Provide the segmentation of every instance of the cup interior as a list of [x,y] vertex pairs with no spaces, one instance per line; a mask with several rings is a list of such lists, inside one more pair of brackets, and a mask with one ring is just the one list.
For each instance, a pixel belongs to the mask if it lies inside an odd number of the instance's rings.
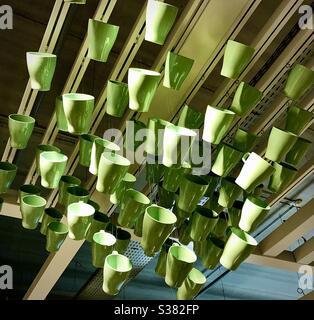
[[64,99],[76,101],[89,101],[94,100],[94,97],[91,95],[79,93],[67,93],[62,95],[62,99],[64,100]]
[[186,179],[190,182],[198,185],[202,185],[204,186],[208,185],[208,182],[204,179],[198,176],[197,176],[190,174],[186,174],[185,176],[185,180]]
[[151,206],[146,209],[146,213],[147,213],[149,217],[157,222],[165,224],[174,224],[177,220],[176,216],[169,210],[159,206],[154,206]]
[[103,157],[108,161],[115,164],[122,166],[130,166],[131,163],[130,162],[128,159],[115,153],[106,152],[106,151],[102,153],[102,157]]
[[72,186],[74,187],[69,187],[67,188],[67,192],[72,195],[81,197],[88,196],[89,194],[89,192],[85,189],[79,186]]
[[25,115],[15,114],[13,114],[9,116],[10,119],[15,121],[17,122],[30,123],[34,123],[35,121],[35,119],[33,117]]
[[26,204],[27,205],[35,207],[42,207],[46,205],[46,200],[43,198],[39,196],[35,195],[27,195],[23,197],[22,198],[22,202]]
[[105,223],[109,223],[109,217],[105,214],[99,211],[95,211],[94,218],[94,220]]
[[225,244],[224,241],[223,241],[220,239],[213,237],[210,236],[208,239],[213,245],[221,249],[224,249]]
[[99,204],[91,200],[87,200],[89,201],[87,203],[94,207],[94,208],[96,212],[100,210],[100,208]]
[[84,134],[80,136],[81,139],[89,142],[93,142],[100,137],[98,137],[98,136],[90,134]]
[[258,243],[257,242],[254,238],[244,231],[240,229],[233,227],[231,227],[231,232],[235,235],[242,241],[248,244],[253,246],[257,246]]
[[128,198],[134,200],[136,202],[147,205],[150,203],[150,199],[142,193],[133,189],[128,189],[126,192],[126,198]]
[[108,80],[108,82],[115,85],[122,86],[127,88],[128,86],[126,83],[114,80]]
[[42,158],[43,158],[48,161],[55,162],[64,162],[68,160],[67,156],[61,153],[54,151],[45,151],[40,154],[41,159]]
[[17,166],[11,163],[7,162],[0,162],[0,170],[7,171],[15,171],[17,170]]
[[94,215],[95,211],[95,210],[91,205],[81,202],[77,202],[69,205],[67,211],[68,209],[68,213],[72,213],[78,216],[85,217]]
[[60,180],[65,183],[70,184],[80,185],[81,184],[81,180],[79,178],[72,176],[62,176]]
[[56,58],[57,56],[55,54],[43,52],[27,52],[27,55],[30,56],[35,56],[45,58]]
[[187,263],[194,263],[197,259],[197,258],[194,252],[187,248],[179,245],[174,245],[169,249],[169,253],[175,258],[178,260],[183,261]]
[[63,223],[56,221],[54,221],[48,224],[48,229],[49,229],[54,232],[58,234],[64,234],[68,233],[68,226]]
[[42,190],[38,187],[34,185],[29,184],[25,184],[27,185],[24,185],[20,187],[20,191],[30,194],[39,194],[41,191]]
[[215,212],[207,208],[200,206],[198,206],[195,211],[196,212],[201,215],[207,218],[214,219],[218,219],[219,215]]
[[125,256],[120,254],[111,254],[106,257],[106,264],[111,268],[116,271],[121,272],[127,272],[131,270],[132,269],[132,265],[130,260]]
[[116,231],[116,238],[119,240],[127,240],[131,239],[131,235],[128,231],[118,228]]
[[202,285],[203,284],[206,282],[206,278],[203,273],[198,270],[194,268],[193,268],[188,275],[188,277],[193,283]]
[[116,239],[113,235],[109,233],[104,231],[105,230],[101,230],[93,235],[93,241],[101,245],[106,246],[112,246],[116,243]]
[[57,219],[61,219],[63,217],[62,213],[59,212],[59,211],[54,208],[46,208],[45,210],[45,214],[46,214],[51,217]]
[[58,148],[52,145],[44,144],[40,144],[42,145],[38,145],[37,148],[38,150],[42,152],[47,151],[54,151],[58,152],[62,151]]
[[108,140],[100,138],[96,138],[98,139],[95,139],[94,143],[106,149],[113,151],[119,151],[120,149],[120,147],[116,144]]
[[267,202],[263,200],[253,196],[248,196],[247,200],[254,204],[255,205],[261,208],[266,210],[270,210],[270,207]]
[[144,75],[152,76],[156,76],[160,77],[160,73],[156,71],[146,69],[136,68],[129,68],[129,72],[140,73]]
[[124,182],[128,182],[132,183],[136,181],[136,177],[133,175],[129,173],[126,173],[122,180]]

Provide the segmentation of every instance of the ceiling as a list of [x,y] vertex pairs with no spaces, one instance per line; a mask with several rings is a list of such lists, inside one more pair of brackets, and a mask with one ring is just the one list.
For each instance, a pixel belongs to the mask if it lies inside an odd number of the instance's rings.
[[[221,14],[218,21],[222,26],[227,24],[231,6],[239,7],[246,0],[237,0],[231,4],[229,0],[222,0],[226,11],[220,10],[217,0],[196,0],[169,0],[165,1],[179,7],[178,27],[169,38],[168,47],[142,41],[143,27],[136,31],[135,26],[141,26],[141,14],[145,9],[145,0],[132,0],[131,6],[125,4],[125,0],[106,1],[113,4],[113,9],[107,8],[108,22],[120,26],[119,35],[106,64],[89,60],[85,71],[76,72],[82,77],[80,81],[76,80],[77,92],[87,93],[101,98],[108,80],[113,75],[126,82],[127,66],[162,70],[164,53],[171,49],[192,52],[200,68],[193,75],[191,82],[178,93],[169,92],[166,96],[159,90],[151,113],[169,120],[175,120],[184,102],[204,113],[208,104],[229,105],[237,83],[228,81],[220,75],[224,45],[229,37],[246,44],[254,44],[260,51],[242,79],[262,89],[265,97],[250,115],[236,124],[261,134],[262,138],[256,148],[256,152],[263,152],[270,128],[274,125],[282,125],[288,101],[284,100],[282,89],[291,63],[301,62],[313,68],[314,35],[311,30],[302,31],[298,27],[298,7],[302,4],[311,4],[311,1],[263,0],[252,1],[241,9],[233,24],[221,35],[221,41],[211,30],[216,22],[214,15],[209,9],[212,4]],[[14,13],[14,30],[0,31],[0,101],[0,144],[1,155],[5,156],[8,137],[7,116],[18,111],[27,88],[28,78],[25,55],[26,51],[37,51],[40,46],[53,9],[58,4],[63,8],[65,17],[53,50],[59,57],[51,91],[35,94],[33,104],[29,103],[30,113],[36,120],[36,126],[27,148],[10,155],[12,161],[19,166],[18,174],[12,187],[13,191],[26,182],[34,181],[32,169],[36,146],[44,141],[52,142],[71,158],[77,145],[77,137],[64,133],[53,134],[56,130],[51,127],[55,98],[62,93],[75,64],[86,33],[88,19],[94,16],[98,5],[105,1],[88,0],[86,5],[71,5],[66,8],[61,0],[31,0],[27,1],[5,0],[6,4],[11,5]],[[2,212],[0,219],[0,264],[10,264],[14,271],[14,291],[0,291],[0,299],[22,299],[48,257],[44,249],[45,240],[38,231],[23,230],[19,219],[12,217],[11,212]],[[229,274],[209,287],[198,299],[298,299],[297,286],[297,273],[266,266],[245,263],[237,272]],[[298,183],[280,197],[279,201],[265,190],[263,196],[276,202],[268,219],[259,229],[261,241],[275,230],[284,220],[281,216],[289,207],[288,220],[296,211],[291,200],[302,198],[302,205],[312,200],[314,192],[313,171],[314,144],[300,165],[300,173],[306,165],[310,168]],[[98,276],[90,261],[90,243],[84,243],[77,251],[48,295],[47,299],[78,299],[86,287]],[[155,260],[148,263],[128,284],[117,299],[144,299],[148,288],[151,293],[150,298],[174,298],[174,292],[166,287],[153,271]],[[100,137],[107,128],[123,128],[123,122],[131,117],[145,121],[145,116],[128,113],[122,120],[106,115],[97,117],[97,124],[92,128]],[[92,177],[86,169],[74,163],[70,173],[84,180],[94,195]],[[138,176],[137,190],[150,191],[145,182],[144,166],[133,167]],[[297,103],[309,110],[314,110],[313,89]],[[204,21],[203,32],[197,39],[193,33],[206,13],[211,19]],[[216,41],[215,51],[205,53],[204,62],[198,48],[205,48]],[[303,137],[314,141],[314,123],[304,131]],[[214,281],[223,271],[219,269],[209,276],[208,282]],[[46,190],[45,195],[53,205],[56,197]],[[302,242],[287,243],[291,251],[295,250]],[[232,138],[235,126],[227,136],[225,142]],[[110,212],[115,209],[104,205],[103,210]],[[305,236],[309,241],[314,234],[308,232]],[[100,103],[99,114],[106,105]],[[94,283],[95,292],[100,290]],[[278,19],[274,20],[274,13],[278,15]],[[195,50],[190,44],[194,40]],[[122,61],[124,52],[128,53]],[[138,37],[132,38],[137,31]],[[154,191],[149,196],[154,198]]]

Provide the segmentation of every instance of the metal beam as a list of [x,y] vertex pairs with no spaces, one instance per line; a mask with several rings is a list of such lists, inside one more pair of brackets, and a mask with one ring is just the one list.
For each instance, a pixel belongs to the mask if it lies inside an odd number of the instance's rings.
[[314,291],[312,291],[306,295],[302,296],[304,297],[299,298],[299,300],[314,300]]
[[297,248],[293,253],[297,262],[301,264],[309,264],[314,261],[314,237],[311,238],[311,239],[304,242],[304,244]]
[[260,247],[263,255],[272,256],[277,256],[287,248],[292,243],[300,238],[305,234],[310,231],[314,228],[314,198],[306,204],[296,213],[276,229],[260,243]]

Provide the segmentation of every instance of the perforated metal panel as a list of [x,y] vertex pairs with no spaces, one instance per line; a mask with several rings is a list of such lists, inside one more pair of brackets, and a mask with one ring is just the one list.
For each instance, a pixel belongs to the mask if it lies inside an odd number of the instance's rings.
[[[99,269],[89,282],[85,286],[81,291],[76,298],[78,299],[101,300],[105,300],[114,299],[114,297],[106,295],[102,290],[103,276],[103,270]],[[128,280],[125,285],[139,273],[154,257],[147,257],[144,253],[141,247],[139,242],[131,240],[127,250],[125,254],[132,262],[133,267]]]

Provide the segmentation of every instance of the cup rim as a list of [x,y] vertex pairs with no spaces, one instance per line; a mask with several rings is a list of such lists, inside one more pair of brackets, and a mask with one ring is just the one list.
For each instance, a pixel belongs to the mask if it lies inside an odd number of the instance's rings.
[[132,188],[130,188],[126,190],[125,195],[125,199],[130,199],[138,203],[145,205],[149,205],[150,203],[150,199],[144,194],[143,193]]
[[54,218],[58,219],[62,219],[63,216],[62,213],[55,208],[51,207],[47,208],[45,208],[45,214],[46,214],[51,217]]
[[[251,235],[244,231],[238,228],[232,227],[230,227],[230,229],[233,235],[235,235],[240,241],[245,243],[249,245],[256,246],[258,245],[258,243]],[[227,240],[228,241],[230,238]]]
[[19,188],[20,193],[21,192],[25,192],[29,194],[39,194],[41,192],[41,188],[35,185],[31,184],[25,184],[23,185]]
[[15,122],[26,123],[35,123],[35,119],[32,117],[28,115],[16,114],[10,114],[9,117],[9,119],[15,121]]
[[294,105],[288,107],[288,112],[292,109],[296,109],[300,110],[305,113],[308,114],[312,115],[312,118],[314,118],[314,116],[313,112],[312,112],[308,110],[306,110],[298,106]]
[[171,7],[176,9],[177,10],[179,9],[175,6],[171,4],[159,1],[160,0],[149,0],[148,2],[152,4],[159,5],[157,6]]
[[275,169],[277,167],[275,166],[280,166],[286,169],[287,169],[297,172],[298,170],[297,168],[290,164],[285,162],[281,162],[279,163],[275,162],[274,165]]
[[67,93],[62,95],[62,99],[64,100],[64,99],[76,101],[93,101],[95,100],[94,96],[88,94],[78,93]]
[[245,201],[245,202],[248,201],[252,203],[256,206],[261,208],[265,210],[270,210],[271,208],[271,206],[265,201],[255,196],[251,195],[249,195]]
[[63,175],[62,177],[61,175],[60,181],[65,182],[63,183],[76,184],[78,187],[81,183],[81,180],[78,178],[74,176],[70,175]]
[[205,179],[200,176],[195,175],[191,174],[186,174],[185,173],[184,178],[187,180],[191,183],[198,185],[206,186],[207,185],[208,187],[209,183],[209,182],[205,180]]
[[25,53],[29,56],[39,56],[43,58],[57,58],[57,55],[53,54],[54,53],[42,52],[37,52],[32,51]]
[[122,179],[123,182],[129,182],[131,183],[136,182],[136,177],[132,174],[128,172],[127,172]]
[[129,73],[130,71],[132,72],[136,72],[141,73],[145,75],[152,76],[160,77],[162,75],[159,72],[147,69],[139,68],[129,68]]
[[61,153],[61,149],[53,145],[47,144],[41,144],[36,147],[40,152],[49,151],[55,151]]
[[128,88],[128,84],[124,82],[112,79],[110,79],[109,78],[108,83],[110,83],[123,86],[123,87]]
[[[68,204],[67,210],[68,214],[72,212],[73,215],[76,215],[82,217],[86,217],[93,216],[95,212],[95,209],[90,205],[81,201],[73,203],[69,205]],[[80,213],[79,211],[79,214],[77,214],[77,210],[80,210],[78,209],[82,209]],[[74,211],[75,209],[75,213]]]
[[217,219],[219,218],[219,214],[208,208],[203,207],[201,206],[197,206],[194,212],[195,213],[197,213],[206,218],[213,219]]
[[274,132],[277,131],[277,132],[279,131],[280,133],[284,133],[295,137],[299,137],[297,135],[287,130],[281,129],[277,127],[273,126],[271,130],[271,134],[274,130]]
[[207,241],[209,241],[215,246],[222,250],[223,250],[225,246],[225,242],[224,241],[220,239],[210,235],[207,239]]
[[[53,221],[49,223],[47,227],[48,229],[56,233],[57,234],[67,234],[69,229],[67,225],[59,221]],[[60,230],[58,230],[59,227],[63,228]]]
[[235,115],[235,112],[232,111],[228,109],[226,109],[216,106],[207,105],[206,112],[209,109],[213,109],[222,113],[226,114]]
[[89,18],[89,23],[93,23],[91,22],[95,23],[95,22],[105,26],[105,25],[110,28],[117,30],[119,30],[119,26],[115,25],[105,22],[102,20],[94,18]]
[[192,268],[188,275],[189,280],[196,284],[203,285],[205,282],[206,284],[207,279],[201,271],[195,268]]
[[[150,218],[151,219],[158,223],[167,224],[174,224],[177,222],[177,218],[175,214],[170,210],[157,205],[152,205],[148,207],[147,207],[145,212],[145,216],[147,214]],[[158,219],[151,214],[156,213],[154,212],[150,212],[156,210],[160,210],[165,213],[169,216],[169,221],[165,221],[168,219],[161,218],[163,219]]]
[[119,240],[129,240],[131,239],[131,235],[128,231],[121,228],[117,228],[116,231],[116,239]]
[[[60,152],[52,151],[44,151],[40,153],[40,158],[45,158],[45,160],[50,161],[52,161],[54,163],[59,163],[66,162],[68,159],[68,157]],[[53,158],[55,159],[50,159]]]
[[[82,187],[78,185],[74,186],[71,186],[66,189],[67,193],[68,193],[74,196],[78,196],[82,197],[89,196],[89,191]],[[78,191],[78,195],[76,192],[73,193],[73,190],[74,191]]]
[[90,134],[82,134],[81,136],[80,134],[80,139],[86,141],[90,142],[94,142],[97,138],[101,138],[96,135]]
[[167,125],[166,124],[165,131],[168,129],[169,129],[175,132],[177,135],[182,136],[194,137],[198,134],[196,132],[191,129],[190,129],[183,127],[175,125],[171,123]]
[[[121,254],[117,252],[114,252],[107,256],[105,260],[105,265],[111,269],[118,272],[128,272],[132,270],[132,263],[130,259],[124,255]],[[118,258],[123,260],[122,261],[128,265],[129,266],[121,268],[115,267],[113,267],[110,261],[113,257],[120,257]]]
[[[42,207],[46,206],[47,201],[42,197],[37,195],[31,194],[27,195],[26,195],[21,198],[21,201],[26,205],[34,207]],[[34,199],[38,200],[38,204],[32,204],[28,202],[32,199]]]
[[110,141],[106,139],[101,138],[97,138],[92,142],[99,145],[103,147],[108,150],[113,151],[120,151],[120,147],[116,144],[115,143]]
[[17,171],[18,167],[14,164],[7,161],[0,161],[0,171],[5,171],[12,172]]
[[108,151],[104,151],[101,155],[105,160],[117,165],[124,166],[128,167],[131,164],[129,160],[126,158],[118,154],[109,152]]
[[113,246],[116,242],[117,240],[115,236],[110,233],[105,231],[106,230],[101,230],[98,232],[94,233],[93,238],[93,242],[94,242],[103,246]]
[[109,217],[104,213],[95,209],[95,213],[93,219],[97,221],[105,223],[109,223],[110,221]]
[[240,42],[230,39],[227,41],[227,44],[234,44],[241,47],[246,48],[250,48],[248,49],[254,50],[254,48],[250,46],[244,44]]
[[[195,253],[191,250],[184,246],[180,245],[172,245],[169,250],[169,254],[171,254],[173,258],[179,261],[184,261],[188,263],[194,263],[197,259],[197,257]],[[188,256],[187,259],[179,259],[178,256],[178,252],[172,252],[175,251],[180,251],[178,250],[182,251],[181,250],[185,252]]]

